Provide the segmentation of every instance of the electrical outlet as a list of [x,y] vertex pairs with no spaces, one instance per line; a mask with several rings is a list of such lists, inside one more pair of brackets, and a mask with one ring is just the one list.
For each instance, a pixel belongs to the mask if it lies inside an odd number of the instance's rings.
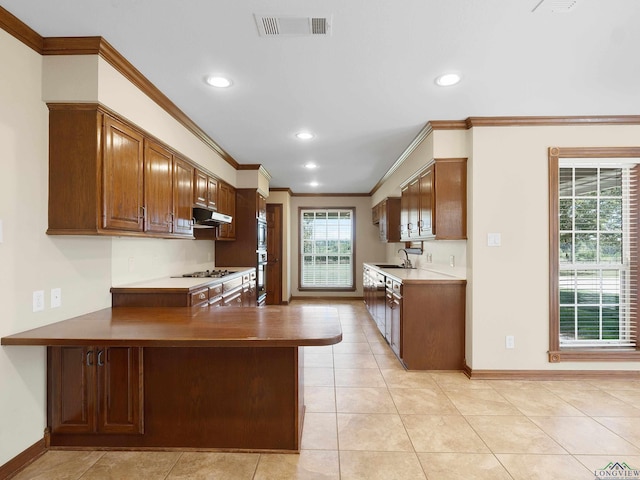
[[43,311],[44,309],[45,300],[44,295],[44,291],[42,290],[38,290],[40,291],[34,291],[33,294],[32,298],[33,306],[33,312]]
[[515,347],[515,340],[514,336],[510,335],[509,335],[505,337],[505,347],[508,349],[514,349]]
[[61,288],[53,288],[55,289],[51,289],[50,300],[51,308],[56,308],[61,307]]
[[135,261],[134,257],[129,257],[128,260],[128,272],[133,272],[135,268]]
[[450,255],[449,258],[449,263],[451,267],[455,267],[455,257],[454,255]]

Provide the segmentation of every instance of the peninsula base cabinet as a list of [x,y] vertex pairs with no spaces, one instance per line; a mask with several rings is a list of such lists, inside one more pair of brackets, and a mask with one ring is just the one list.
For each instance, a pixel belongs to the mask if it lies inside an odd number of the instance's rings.
[[465,329],[465,295],[466,285],[458,283],[442,283],[414,284],[408,283],[403,285],[400,317],[400,345],[393,349],[396,353],[400,352],[402,362],[409,370],[460,370],[464,369]]
[[50,443],[52,447],[121,449],[139,448],[146,449],[198,448],[243,451],[272,451],[295,452],[300,451],[304,414],[303,349],[296,347],[86,347],[48,347],[49,408]]
[[133,347],[66,346],[48,348],[49,373],[49,423],[52,434],[140,434],[144,433],[143,410],[143,360],[142,349]]

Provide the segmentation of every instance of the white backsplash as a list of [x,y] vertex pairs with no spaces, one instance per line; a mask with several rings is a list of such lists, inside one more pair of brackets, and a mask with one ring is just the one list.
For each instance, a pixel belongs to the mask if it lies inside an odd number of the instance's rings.
[[215,268],[215,242],[207,240],[151,239],[115,237],[112,243],[112,285],[119,285],[164,277]]
[[[451,274],[462,277],[466,277],[467,249],[467,244],[466,240],[436,240],[423,242],[423,251],[422,255],[415,255],[409,254],[409,258],[415,268],[436,271],[447,274]],[[404,243],[391,243],[387,245],[387,255],[385,261],[390,263],[401,264],[405,260],[405,256],[403,252],[398,252],[399,249],[404,248]],[[453,262],[450,260],[453,256]]]

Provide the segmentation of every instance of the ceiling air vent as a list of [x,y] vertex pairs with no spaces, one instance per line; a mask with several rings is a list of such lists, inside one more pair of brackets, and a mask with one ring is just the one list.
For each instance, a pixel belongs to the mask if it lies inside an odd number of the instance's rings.
[[533,9],[532,12],[538,12],[563,13],[567,13],[573,10],[578,5],[578,0],[540,0]]
[[299,36],[322,35],[330,35],[330,17],[304,17],[282,16],[270,16],[254,14],[257,26],[260,36]]

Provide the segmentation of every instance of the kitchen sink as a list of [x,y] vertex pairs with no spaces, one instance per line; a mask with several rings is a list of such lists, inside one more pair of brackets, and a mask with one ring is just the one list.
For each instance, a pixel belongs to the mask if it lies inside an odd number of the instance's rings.
[[390,264],[376,264],[374,265],[380,268],[390,269],[394,268],[402,269],[406,268],[400,265]]

